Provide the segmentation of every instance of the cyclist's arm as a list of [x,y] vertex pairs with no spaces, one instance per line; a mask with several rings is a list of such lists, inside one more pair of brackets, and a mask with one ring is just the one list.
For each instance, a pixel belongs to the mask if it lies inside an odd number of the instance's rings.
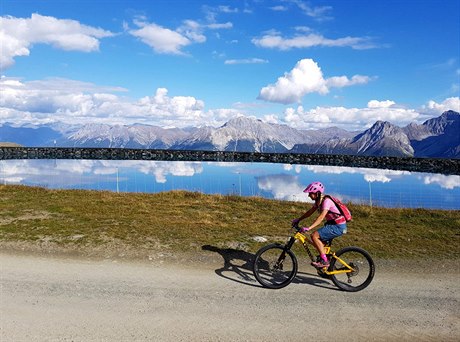
[[325,218],[328,212],[328,209],[324,209],[317,218],[310,226],[309,229],[310,231],[315,229],[316,227],[320,225]]

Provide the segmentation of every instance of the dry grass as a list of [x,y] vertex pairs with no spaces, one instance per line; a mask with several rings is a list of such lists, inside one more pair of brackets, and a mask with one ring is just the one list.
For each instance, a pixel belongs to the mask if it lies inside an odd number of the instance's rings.
[[9,142],[0,142],[0,147],[23,147],[20,144]]
[[[53,190],[35,187],[17,186],[0,186],[0,242],[19,242],[29,244],[50,243],[79,250],[111,248],[114,244],[137,250],[160,250],[171,253],[199,251],[206,245],[222,248],[235,248],[255,252],[261,245],[252,239],[256,236],[264,236],[270,241],[283,241],[288,235],[290,221],[306,210],[305,204],[252,197],[209,195],[193,192],[176,191],[156,194],[128,193],[119,194],[105,191]],[[354,219],[349,225],[349,234],[335,241],[336,248],[347,245],[359,245],[377,257],[386,258],[459,258],[460,211],[448,211],[417,209],[391,209],[350,205]]]

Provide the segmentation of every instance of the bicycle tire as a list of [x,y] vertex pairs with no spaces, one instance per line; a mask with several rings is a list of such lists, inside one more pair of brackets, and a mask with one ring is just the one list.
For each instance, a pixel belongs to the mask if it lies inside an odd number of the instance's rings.
[[[372,258],[368,252],[361,248],[353,246],[349,246],[339,250],[339,251],[334,254],[356,270],[350,273],[336,274],[331,275],[332,282],[340,289],[349,292],[355,292],[363,290],[372,282],[375,272],[375,265]],[[342,263],[335,258],[332,258],[328,271],[334,271],[347,268]]]
[[256,253],[253,266],[253,273],[258,282],[264,287],[274,289],[280,289],[290,284],[296,275],[298,270],[298,263],[295,255],[290,249],[286,250],[284,245],[278,244],[271,244],[261,248],[257,253]]

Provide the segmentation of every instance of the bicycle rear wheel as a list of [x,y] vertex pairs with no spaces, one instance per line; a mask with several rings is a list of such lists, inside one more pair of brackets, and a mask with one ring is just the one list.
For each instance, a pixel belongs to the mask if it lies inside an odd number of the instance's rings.
[[285,246],[278,244],[271,244],[260,249],[256,254],[253,267],[253,272],[256,279],[262,286],[273,289],[279,289],[284,287],[291,283],[297,273],[298,267],[297,259],[291,250],[285,250]]
[[[375,271],[375,266],[373,261],[368,252],[358,247],[350,246],[352,247],[346,247],[338,251],[335,255],[352,268],[352,272],[331,275],[331,279],[336,286],[345,291],[352,292],[356,292],[362,290],[368,286],[373,279]],[[349,269],[345,265],[336,258],[332,258],[330,266],[328,270],[331,272],[336,271],[345,270]]]

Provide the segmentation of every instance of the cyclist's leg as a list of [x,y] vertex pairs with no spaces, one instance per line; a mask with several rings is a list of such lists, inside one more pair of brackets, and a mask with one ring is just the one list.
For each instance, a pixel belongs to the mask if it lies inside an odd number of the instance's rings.
[[[346,225],[327,224],[312,234],[312,241],[315,247],[318,251],[320,255],[320,259],[316,262],[311,264],[316,267],[328,266],[329,261],[325,253],[325,247],[326,241],[332,241],[336,237],[341,236],[346,228]],[[320,261],[323,260],[323,262]]]
[[[320,255],[323,254],[324,254],[324,244],[320,237],[319,230],[317,231],[315,231],[311,236],[312,243]],[[322,227],[320,230],[323,229]]]
[[317,231],[319,235],[319,239],[324,243],[328,241],[332,241],[333,239],[342,235],[346,232],[347,226],[346,228],[346,224],[326,224],[326,225],[319,229]]

